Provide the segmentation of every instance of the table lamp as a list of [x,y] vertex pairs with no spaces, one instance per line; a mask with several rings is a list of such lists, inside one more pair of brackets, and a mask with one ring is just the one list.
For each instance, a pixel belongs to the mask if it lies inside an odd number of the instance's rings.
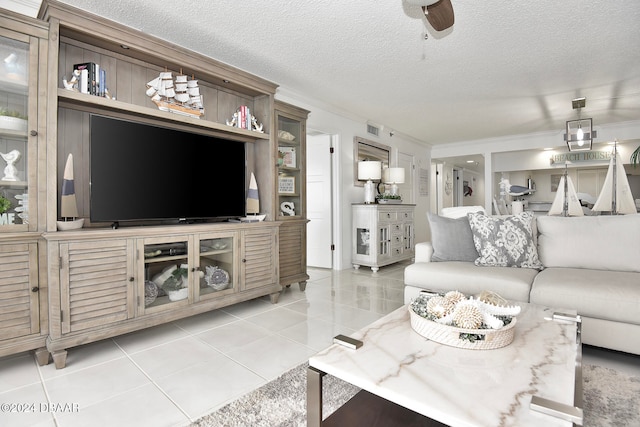
[[394,167],[392,168],[388,168],[383,171],[383,182],[386,184],[391,184],[390,194],[394,196],[398,195],[398,188],[397,184],[401,184],[405,182],[405,169],[401,167]]
[[372,181],[381,179],[381,169],[382,163],[379,161],[358,161],[358,180],[366,180],[364,187],[365,192],[364,197],[364,204],[370,204],[375,203],[375,186]]

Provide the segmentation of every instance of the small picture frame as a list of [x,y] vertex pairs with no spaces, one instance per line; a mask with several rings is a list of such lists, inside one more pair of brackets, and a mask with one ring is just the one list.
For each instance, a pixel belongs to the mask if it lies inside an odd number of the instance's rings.
[[295,177],[285,176],[279,176],[278,186],[280,195],[281,194],[295,194]]
[[283,160],[282,167],[296,168],[296,149],[293,147],[286,147],[281,146],[278,149]]

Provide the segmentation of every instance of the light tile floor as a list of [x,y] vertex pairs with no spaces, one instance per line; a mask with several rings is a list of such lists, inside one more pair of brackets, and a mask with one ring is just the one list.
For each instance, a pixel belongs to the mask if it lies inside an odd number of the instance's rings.
[[[261,298],[163,325],[75,348],[69,349],[66,368],[57,371],[52,364],[39,367],[31,352],[0,358],[0,403],[32,408],[32,412],[10,413],[0,410],[0,426],[56,426],[60,427],[87,426],[185,426],[236,398],[266,383],[308,359],[312,355],[331,344],[333,337],[340,333],[347,335],[403,305],[403,263],[383,268],[375,275],[368,269],[335,271],[309,268],[310,280],[304,293],[295,285],[284,290],[277,305],[271,304],[268,297]],[[640,357],[585,346],[583,362],[608,366],[640,377]]]

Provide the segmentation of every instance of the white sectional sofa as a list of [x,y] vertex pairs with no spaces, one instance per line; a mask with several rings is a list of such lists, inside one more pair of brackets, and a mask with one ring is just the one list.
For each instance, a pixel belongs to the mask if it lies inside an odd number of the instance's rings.
[[[415,250],[415,263],[405,268],[405,303],[409,303],[423,289],[441,291],[456,290],[473,295],[485,290],[491,290],[510,300],[535,303],[559,309],[576,309],[583,319],[582,332],[583,343],[636,354],[640,354],[640,214],[620,216],[559,217],[541,216],[533,218],[531,237],[542,267],[538,269],[500,266],[478,266],[459,244],[469,238],[466,234],[444,234],[445,240],[432,229],[432,242],[418,243]],[[443,253],[442,246],[454,245],[444,252],[444,261],[435,255]],[[465,217],[453,221],[470,222]],[[443,222],[442,217],[432,218]]]

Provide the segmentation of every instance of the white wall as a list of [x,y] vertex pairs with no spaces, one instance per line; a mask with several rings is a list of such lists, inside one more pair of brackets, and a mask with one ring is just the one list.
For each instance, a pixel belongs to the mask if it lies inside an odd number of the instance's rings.
[[[558,152],[567,153],[566,145],[563,140],[564,129],[560,129],[556,132],[547,132],[531,134],[515,135],[508,137],[462,142],[458,143],[433,145],[431,152],[431,158],[436,159],[466,155],[483,154],[485,161],[485,186],[484,205],[487,211],[491,212],[491,201],[496,187],[495,174],[496,170],[503,171],[532,170],[549,168],[549,153],[543,152],[543,148],[552,148]],[[621,141],[640,140],[640,120],[634,121],[609,124],[595,125],[598,135],[595,141],[603,142],[617,140]],[[630,153],[638,146],[637,142],[632,144],[621,144],[619,148],[624,162],[628,162]],[[525,155],[529,149],[531,156]],[[519,184],[513,180],[511,184]]]
[[[388,130],[384,130],[378,139],[366,132],[366,119],[349,112],[339,111],[297,94],[279,90],[276,99],[310,110],[307,128],[338,136],[334,155],[338,157],[334,161],[333,179],[336,184],[334,197],[335,237],[336,253],[334,257],[334,269],[351,269],[351,204],[364,201],[364,189],[354,185],[354,148],[353,141],[355,136],[372,140],[392,147],[391,158],[392,166],[395,166],[398,152],[414,155],[417,168],[430,169],[430,148],[427,144],[396,132],[391,137]],[[419,196],[418,189],[419,181],[417,170],[415,174],[414,192],[416,223],[416,241],[427,241],[426,213],[429,205],[428,196]]]

